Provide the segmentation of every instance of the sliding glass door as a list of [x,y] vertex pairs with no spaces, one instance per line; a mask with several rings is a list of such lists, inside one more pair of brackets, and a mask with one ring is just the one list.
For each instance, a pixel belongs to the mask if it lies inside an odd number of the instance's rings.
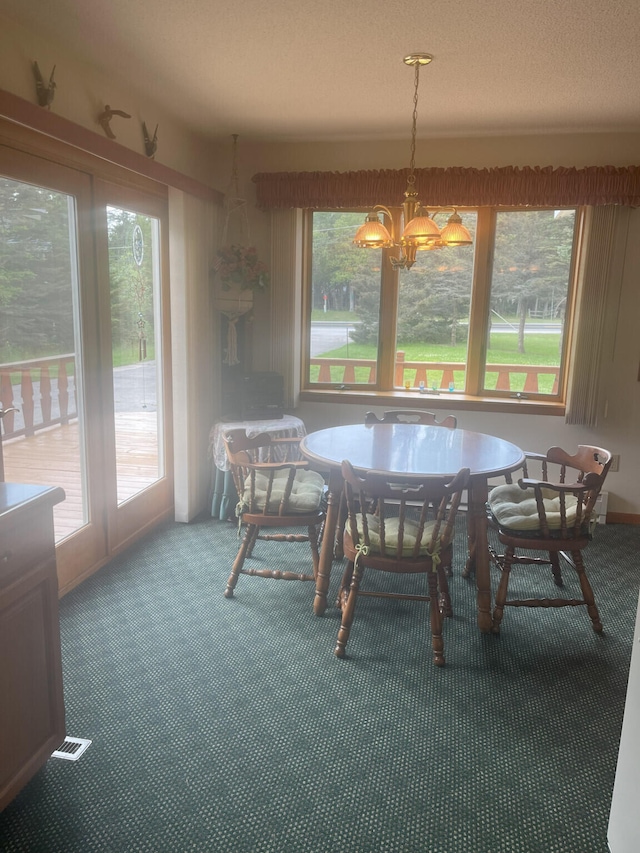
[[173,499],[172,466],[169,452],[170,392],[168,365],[168,310],[166,266],[166,199],[108,183],[0,144],[0,408],[8,411],[2,422],[4,473],[6,481],[60,485],[67,498],[53,509],[60,587],[67,589],[146,529],[171,513]]
[[4,478],[8,481],[62,486],[67,498],[53,509],[61,587],[74,582],[89,566],[101,561],[106,556],[106,535],[101,494],[94,481],[101,464],[100,438],[93,428],[100,405],[100,387],[86,378],[96,374],[96,355],[86,343],[97,339],[95,256],[92,237],[82,223],[89,221],[92,202],[89,176],[0,145],[0,398],[3,410],[16,409],[3,419]]
[[101,225],[98,256],[100,269],[102,360],[109,365],[111,396],[107,402],[110,433],[107,440],[113,462],[109,490],[109,544],[112,551],[119,549],[143,527],[165,514],[172,504],[172,468],[169,450],[169,411],[170,391],[168,365],[168,294],[165,256],[162,237],[167,231],[165,201],[104,182],[97,182],[97,214]]

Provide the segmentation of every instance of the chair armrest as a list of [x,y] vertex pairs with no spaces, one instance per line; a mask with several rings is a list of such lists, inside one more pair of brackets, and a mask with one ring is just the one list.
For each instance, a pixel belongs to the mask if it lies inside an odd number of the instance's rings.
[[298,461],[302,459],[299,447],[301,439],[299,436],[290,436],[288,437],[272,437],[271,439],[269,452],[281,457],[282,461]]
[[308,469],[309,465],[308,460],[297,460],[293,461],[267,462],[251,462],[243,463],[243,467],[248,470],[252,469],[265,472],[275,471],[281,469],[285,470],[289,469],[302,470]]
[[301,440],[300,436],[284,436],[279,437],[271,437],[271,444],[280,444],[289,443],[299,445]]
[[575,493],[588,491],[592,486],[584,482],[576,482],[571,484],[563,483],[558,483],[547,481],[528,478],[522,478],[518,480],[518,485],[523,489],[538,487],[553,490],[559,492]]
[[547,455],[542,453],[534,452],[525,450],[524,453],[526,459],[536,460],[541,462],[547,459]]

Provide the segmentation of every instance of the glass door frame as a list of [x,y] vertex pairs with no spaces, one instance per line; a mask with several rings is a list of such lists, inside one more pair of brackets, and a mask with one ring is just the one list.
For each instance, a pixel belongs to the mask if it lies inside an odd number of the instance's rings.
[[101,429],[94,429],[97,413],[101,412],[100,386],[91,379],[99,374],[98,349],[90,343],[98,339],[97,310],[97,290],[95,240],[90,224],[93,220],[93,202],[90,176],[80,171],[10,147],[0,144],[1,172],[9,179],[43,187],[71,196],[75,199],[76,215],[76,239],[78,274],[78,299],[80,328],[79,357],[82,363],[82,390],[80,397],[84,404],[84,434],[82,440],[85,450],[85,497],[89,521],[56,545],[59,587],[64,590],[73,587],[98,564],[107,558],[107,533],[104,522],[106,506],[97,474],[101,469],[103,457]]
[[[168,235],[168,207],[166,195],[146,193],[141,190],[100,179],[95,179],[95,214],[97,246],[99,330],[104,432],[103,446],[105,479],[104,485],[107,525],[107,545],[109,554],[114,555],[125,548],[146,529],[151,528],[160,521],[173,517],[174,500],[170,314]],[[159,221],[160,303],[157,313],[160,318],[162,413],[163,428],[160,467],[163,473],[159,479],[120,505],[117,504],[115,413],[112,372],[111,295],[109,272],[109,259],[106,210],[109,205],[153,217]]]

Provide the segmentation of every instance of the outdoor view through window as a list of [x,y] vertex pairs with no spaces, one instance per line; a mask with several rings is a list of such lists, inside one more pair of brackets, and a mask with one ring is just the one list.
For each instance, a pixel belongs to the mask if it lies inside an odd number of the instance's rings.
[[[389,388],[424,388],[426,393],[447,392],[488,396],[526,395],[557,399],[561,391],[566,349],[564,333],[569,314],[577,216],[575,210],[494,210],[463,211],[464,223],[473,236],[473,246],[419,252],[413,268],[395,273],[381,250],[363,250],[352,245],[353,236],[362,219],[362,212],[320,211],[312,213],[312,264],[308,386],[372,385],[383,390],[381,352],[394,361],[385,374],[394,378]],[[398,292],[396,320],[380,305],[384,288]],[[468,352],[485,354],[472,370]],[[476,255],[493,260],[482,264],[476,263]],[[483,297],[478,299],[481,281]]]

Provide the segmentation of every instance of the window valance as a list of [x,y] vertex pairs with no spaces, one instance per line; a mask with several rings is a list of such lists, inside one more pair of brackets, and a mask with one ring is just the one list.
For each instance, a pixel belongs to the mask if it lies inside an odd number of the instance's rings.
[[[575,167],[508,167],[480,169],[460,167],[415,169],[416,185],[420,199],[431,207],[454,205],[462,207],[495,206],[544,206],[615,205],[636,206],[640,204],[640,166],[615,167],[611,166]],[[406,188],[408,169],[394,170],[337,172],[257,173],[252,180],[257,184],[257,205],[264,210],[280,208],[370,208],[375,204],[398,205]]]

